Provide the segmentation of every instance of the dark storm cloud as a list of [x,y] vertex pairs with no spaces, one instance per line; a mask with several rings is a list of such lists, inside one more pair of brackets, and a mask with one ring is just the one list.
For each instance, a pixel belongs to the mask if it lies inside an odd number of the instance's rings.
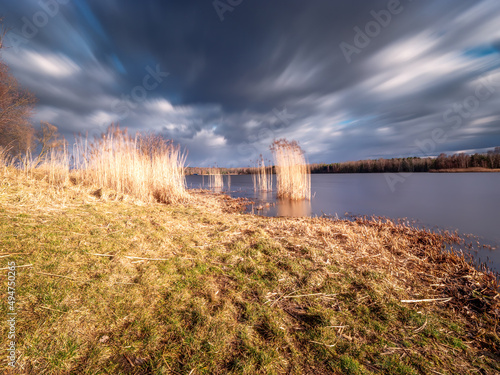
[[[297,0],[257,1],[160,1],[35,0],[0,4],[0,13],[10,29],[6,41],[13,46],[4,52],[4,57],[20,81],[39,97],[37,120],[50,120],[68,134],[80,131],[100,132],[113,120],[134,130],[155,130],[168,135],[190,149],[189,164],[245,165],[265,150],[275,136],[298,139],[312,162],[328,162],[361,158],[432,154],[493,147],[500,143],[500,120],[496,111],[500,100],[498,19],[500,6],[495,0],[428,1],[393,0],[352,2],[319,0],[307,2]],[[493,79],[489,98],[471,101],[482,78]],[[451,116],[460,116],[461,126],[453,126]],[[445,136],[435,140],[435,129],[441,129]],[[458,106],[469,103],[466,112]]]

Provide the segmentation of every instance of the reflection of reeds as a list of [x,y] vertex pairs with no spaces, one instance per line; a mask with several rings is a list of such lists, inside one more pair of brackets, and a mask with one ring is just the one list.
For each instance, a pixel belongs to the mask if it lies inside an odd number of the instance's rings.
[[209,188],[214,189],[222,189],[224,184],[223,183],[223,177],[219,168],[210,168],[209,171]]
[[285,139],[280,139],[274,141],[271,147],[276,168],[278,197],[294,200],[307,199],[311,199],[310,176],[310,169],[305,160],[304,153],[296,141],[289,141]]
[[[217,167],[211,167],[213,168],[208,168],[208,185],[209,189],[223,190],[224,186],[224,179],[226,180],[227,190],[230,190],[231,184],[231,177],[228,173],[225,177],[222,173],[222,169]],[[205,184],[204,175],[203,177],[203,185]]]
[[254,187],[254,191],[266,192],[267,191],[272,191],[272,167],[266,167],[264,160],[261,155],[261,159],[257,163],[257,167],[253,169],[252,175]]

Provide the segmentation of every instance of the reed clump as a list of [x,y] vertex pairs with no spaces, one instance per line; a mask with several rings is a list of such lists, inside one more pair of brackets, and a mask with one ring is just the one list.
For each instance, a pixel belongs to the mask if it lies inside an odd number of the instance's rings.
[[264,159],[263,159],[262,154],[257,162],[257,167],[253,169],[252,174],[254,189],[254,191],[258,191],[263,192],[272,191],[273,186],[272,175],[272,167],[266,167]]
[[311,184],[310,169],[306,162],[303,151],[296,141],[289,141],[286,139],[279,139],[274,141],[270,148],[273,154],[276,171],[277,181],[277,194],[278,198],[294,200],[311,199]]
[[186,153],[181,151],[180,147],[158,135],[150,134],[140,134],[133,137],[128,134],[127,130],[122,130],[117,126],[112,126],[98,138],[89,143],[86,139],[80,138],[75,145],[75,176],[82,184],[112,189],[117,192],[134,196],[144,201],[155,201],[163,203],[175,203],[185,200],[188,196],[185,185],[185,167]]
[[220,168],[219,168],[214,167],[209,169],[209,188],[212,189],[222,189],[224,185],[223,178]]

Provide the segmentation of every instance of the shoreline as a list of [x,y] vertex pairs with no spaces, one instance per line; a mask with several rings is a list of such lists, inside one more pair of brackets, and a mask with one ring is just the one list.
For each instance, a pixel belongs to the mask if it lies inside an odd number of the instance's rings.
[[[431,169],[427,171],[415,171],[395,172],[391,171],[385,172],[315,172],[309,173],[312,175],[318,175],[341,174],[377,174],[400,173],[413,173],[417,174],[424,173],[499,173],[500,169],[485,168],[477,167],[472,167],[470,168],[463,168],[441,169]],[[224,174],[221,176],[235,176],[252,175],[252,173],[233,173],[229,174]],[[210,175],[194,174],[186,174],[186,177],[191,176],[210,177]],[[272,175],[276,175],[273,172]]]
[[[322,218],[264,217],[240,212],[244,201],[206,191],[193,192],[183,205],[147,204],[102,188],[98,197],[92,189],[70,184],[58,187],[10,173],[0,179],[0,230],[4,262],[15,260],[17,265],[33,265],[18,269],[19,293],[23,296],[22,317],[18,322],[20,360],[27,373],[56,372],[63,368],[68,372],[149,372],[272,373],[430,373],[433,369],[452,373],[480,371],[490,375],[500,370],[498,363],[500,298],[494,275],[471,265],[463,255],[442,251],[447,244],[456,244],[459,238],[449,233],[438,234],[382,219],[333,220]],[[58,339],[47,347],[44,337],[56,331]],[[67,353],[70,346],[73,353],[54,363],[54,353]],[[4,336],[8,327],[1,327]]]
[[429,173],[496,173],[500,172],[500,169],[494,169],[484,168],[474,167],[472,168],[457,168],[451,169],[433,170],[429,170]]

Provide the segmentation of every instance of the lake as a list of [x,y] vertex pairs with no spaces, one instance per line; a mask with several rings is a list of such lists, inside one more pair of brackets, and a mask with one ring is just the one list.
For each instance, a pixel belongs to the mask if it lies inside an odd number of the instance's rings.
[[[497,248],[500,243],[500,173],[415,173],[404,175],[404,181],[392,183],[393,189],[387,179],[391,175],[381,174],[312,174],[311,181],[313,199],[306,201],[292,203],[276,200],[276,191],[265,193],[254,192],[252,176],[248,175],[232,176],[229,191],[225,185],[224,190],[233,197],[244,197],[252,200],[256,203],[249,207],[249,211],[268,216],[317,216],[326,215],[334,217],[345,218],[346,214],[352,215],[385,216],[393,219],[406,218],[420,227],[436,230],[444,229],[453,231],[457,230],[462,234],[471,234],[480,238],[480,242]],[[496,271],[500,271],[500,250],[479,249],[477,259],[485,262]],[[201,176],[186,176],[188,188],[207,188],[208,179]],[[271,207],[264,207],[270,202]]]

